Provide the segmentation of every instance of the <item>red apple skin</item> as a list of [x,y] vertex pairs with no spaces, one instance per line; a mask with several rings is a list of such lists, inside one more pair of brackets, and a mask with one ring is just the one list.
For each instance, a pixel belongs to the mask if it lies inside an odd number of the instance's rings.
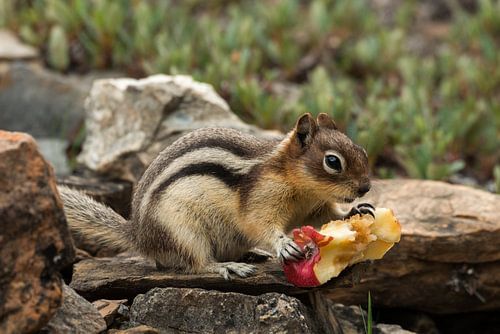
[[315,287],[321,284],[318,280],[314,271],[315,264],[321,260],[319,248],[322,245],[331,241],[333,237],[327,237],[318,232],[311,226],[305,226],[301,228],[293,230],[294,241],[306,254],[306,258],[297,262],[287,262],[283,264],[283,270],[288,281],[298,287]]
[[298,287],[315,287],[320,285],[320,283],[317,279],[313,269],[316,262],[318,262],[319,252],[317,249],[316,252],[317,253],[310,258],[297,262],[288,262],[283,265],[283,269],[286,277],[289,282]]

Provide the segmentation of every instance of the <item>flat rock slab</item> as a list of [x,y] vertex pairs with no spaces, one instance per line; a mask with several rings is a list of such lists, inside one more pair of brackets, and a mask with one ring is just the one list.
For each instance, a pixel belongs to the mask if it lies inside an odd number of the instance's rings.
[[[373,194],[362,199],[378,206],[392,208],[402,224],[402,239],[383,259],[372,264],[364,264],[321,287],[333,300],[349,305],[364,304],[369,290],[378,305],[388,307],[405,307],[436,313],[453,313],[471,311],[492,310],[500,307],[500,216],[496,213],[500,204],[500,196],[471,188],[432,181],[402,180],[375,181]],[[181,275],[174,273],[158,272],[153,265],[138,258],[86,259],[76,265],[72,285],[77,291],[90,298],[127,298],[155,287],[193,287],[257,294],[274,291],[290,294],[304,293],[310,290],[296,288],[287,283],[279,266],[271,263],[260,265],[260,273],[255,277],[227,282],[216,275]]]
[[132,304],[130,315],[131,321],[147,325],[159,329],[161,333],[318,333],[317,322],[309,313],[306,307],[296,298],[276,293],[269,293],[256,296],[251,296],[238,293],[225,293],[200,289],[156,288],[143,295],[138,295]]
[[[366,303],[367,295],[370,290],[375,304],[381,307],[402,307],[440,314],[500,309],[500,262],[467,265],[451,263],[429,262],[410,258],[403,260],[393,254],[384,259],[371,264],[358,265],[346,271],[338,278],[333,279],[318,289],[324,292],[335,302],[358,305]],[[87,299],[110,298],[133,298],[136,294],[144,293],[155,287],[199,288],[244,293],[254,295],[270,292],[279,292],[291,295],[307,293],[313,290],[294,287],[286,281],[279,266],[275,263],[258,264],[259,271],[257,275],[251,278],[226,281],[216,275],[185,275],[155,270],[155,265],[137,257],[130,258],[122,257],[83,260],[76,264],[71,286]]]
[[396,252],[402,257],[409,256],[429,261],[452,263],[478,263],[500,260],[500,195],[494,194],[464,186],[447,184],[443,182],[414,180],[387,180],[374,182],[373,190],[362,200],[373,203],[377,206],[392,208],[402,227],[402,240],[391,252]]
[[32,59],[38,57],[38,51],[33,47],[29,45],[22,43],[13,33],[9,31],[4,29],[0,29],[0,60],[11,60]]
[[61,303],[62,293],[60,270],[72,263],[74,256],[73,245],[57,190],[53,170],[39,152],[36,143],[30,135],[20,133],[0,131],[0,333],[34,333],[47,323]]
[[[256,275],[245,279],[237,278],[230,281],[224,280],[220,275],[212,274],[201,274],[191,275],[165,271],[158,271],[153,263],[147,261],[140,257],[123,257],[119,256],[111,258],[94,258],[83,260],[75,264],[71,287],[84,297],[91,300],[102,299],[132,298],[138,294],[145,293],[155,287],[200,288],[243,293],[254,295],[270,292],[277,292],[290,294],[307,292],[308,290],[295,287],[287,282],[280,266],[274,262],[256,264],[258,271]],[[338,278],[331,281],[327,286],[351,286],[353,281],[357,276],[357,270],[347,270]]]
[[405,259],[399,258],[395,253],[366,267],[357,284],[347,288],[340,287],[324,291],[328,297],[336,302],[349,305],[365,305],[368,293],[371,293],[373,303],[379,307],[412,309],[437,314],[447,314],[495,310],[500,308],[500,261],[492,262],[468,264],[446,263],[420,260],[410,257]]
[[361,276],[358,284],[351,288],[330,290],[328,294],[334,301],[346,304],[364,304],[369,290],[376,305],[388,307],[401,307],[435,313],[453,313],[496,309],[500,307],[500,216],[497,211],[500,206],[500,196],[468,187],[433,181],[409,180],[387,180],[375,182],[372,192],[362,200],[376,205],[393,209],[402,226],[402,239],[382,260],[374,262]]

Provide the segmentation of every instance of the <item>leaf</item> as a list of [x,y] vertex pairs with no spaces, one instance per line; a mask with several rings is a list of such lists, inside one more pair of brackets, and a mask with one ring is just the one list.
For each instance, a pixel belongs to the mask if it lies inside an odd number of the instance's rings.
[[69,64],[68,43],[65,31],[60,25],[56,25],[52,27],[50,32],[48,46],[48,60],[50,65],[55,68],[59,70],[66,70]]

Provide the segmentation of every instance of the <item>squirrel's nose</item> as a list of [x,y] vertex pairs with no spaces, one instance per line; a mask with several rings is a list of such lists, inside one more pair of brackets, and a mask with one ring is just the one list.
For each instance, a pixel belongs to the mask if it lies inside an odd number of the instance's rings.
[[361,184],[358,190],[358,195],[361,197],[367,193],[370,189],[371,188],[371,184],[368,182],[366,183]]

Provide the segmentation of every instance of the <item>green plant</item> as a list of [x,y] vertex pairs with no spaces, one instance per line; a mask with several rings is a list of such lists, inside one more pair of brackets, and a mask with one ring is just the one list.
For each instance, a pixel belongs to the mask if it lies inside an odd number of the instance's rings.
[[494,178],[495,183],[496,193],[500,194],[500,165],[496,165],[493,170]]
[[[500,1],[480,0],[477,12],[467,12],[452,0],[452,17],[445,28],[449,32],[428,39],[429,46],[415,51],[411,45],[417,33],[423,30],[417,17],[420,2],[411,0],[396,5],[394,21],[388,25],[382,23],[368,0],[315,0],[304,2],[298,0],[228,1],[92,0],[0,0],[0,25],[16,31],[25,41],[40,48],[49,66],[61,71],[115,68],[136,77],[154,73],[187,74],[213,85],[235,112],[246,120],[266,128],[288,129],[299,114],[326,112],[333,116],[340,128],[368,150],[372,170],[379,176],[397,175],[444,180],[462,170],[481,179],[493,176],[493,166],[500,160],[500,22]],[[277,86],[289,87],[293,94],[282,94]]]
[[368,296],[367,313],[367,318],[365,321],[364,315],[364,311],[360,308],[363,322],[365,331],[366,334],[372,334],[373,330],[373,326],[372,305],[371,296],[370,292],[368,292]]
[[62,70],[66,69],[69,64],[68,49],[68,42],[65,34],[61,26],[56,25],[52,27],[50,32],[48,44],[48,61],[50,65],[57,69]]

